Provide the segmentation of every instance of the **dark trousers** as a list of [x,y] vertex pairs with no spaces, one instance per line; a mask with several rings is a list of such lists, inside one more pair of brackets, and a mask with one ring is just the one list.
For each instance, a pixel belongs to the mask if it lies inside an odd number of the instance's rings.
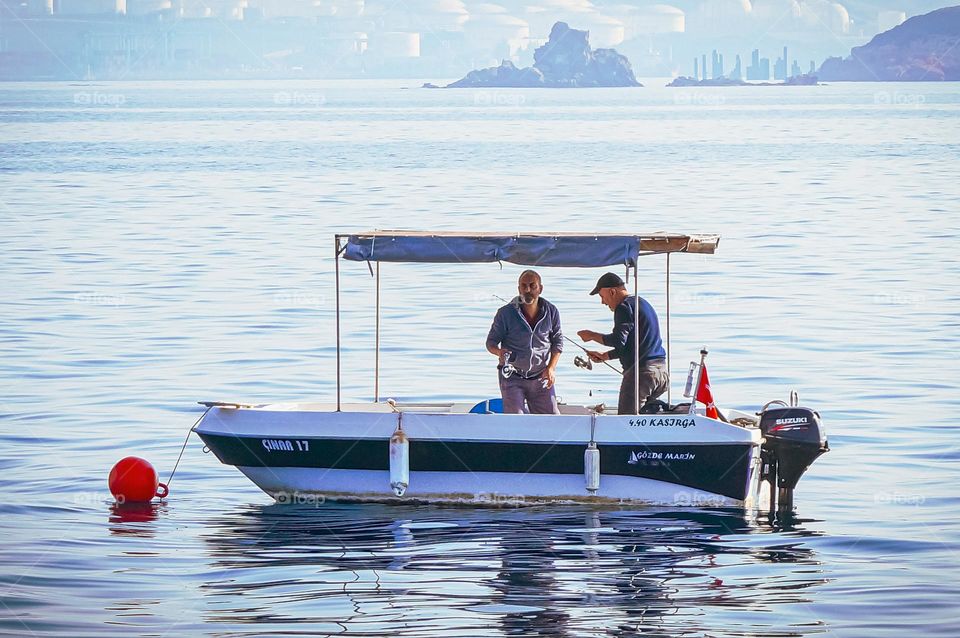
[[503,401],[503,410],[504,414],[515,413],[548,414],[560,414],[557,406],[554,387],[544,389],[542,378],[525,379],[516,374],[506,379],[500,374],[498,374],[500,388]]
[[667,389],[669,385],[669,373],[664,359],[655,359],[640,364],[638,374],[634,374],[634,368],[625,369],[620,389],[618,404],[618,414],[637,414],[635,403],[635,397],[639,397],[639,405],[641,409],[648,400],[655,399],[662,395]]

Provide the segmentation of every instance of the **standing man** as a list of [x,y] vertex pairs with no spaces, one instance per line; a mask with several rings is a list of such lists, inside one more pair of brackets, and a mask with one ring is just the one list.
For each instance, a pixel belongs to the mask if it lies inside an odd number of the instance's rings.
[[[525,270],[518,279],[518,295],[512,301],[498,309],[487,337],[486,350],[499,357],[498,374],[504,413],[559,414],[555,394],[555,371],[563,346],[559,312],[555,306],[540,296],[543,289],[540,275],[532,270]],[[507,363],[516,370],[506,378],[501,373]]]
[[666,391],[669,385],[669,374],[665,360],[666,353],[662,344],[657,313],[646,300],[639,298],[639,320],[636,324],[639,334],[639,346],[638,369],[634,371],[635,319],[637,298],[627,292],[624,282],[617,274],[609,272],[600,277],[590,295],[600,295],[601,302],[614,312],[614,329],[608,335],[589,330],[580,330],[577,335],[585,342],[593,341],[613,348],[607,352],[586,351],[594,362],[604,362],[618,356],[624,371],[618,402],[618,414],[637,414],[635,398],[639,398],[639,405],[641,409],[647,401],[658,397]]

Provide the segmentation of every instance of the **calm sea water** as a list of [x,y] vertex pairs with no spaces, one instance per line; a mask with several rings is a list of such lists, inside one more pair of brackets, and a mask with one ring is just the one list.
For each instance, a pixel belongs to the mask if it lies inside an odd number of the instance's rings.
[[[790,88],[665,89],[554,91],[427,91],[414,82],[0,84],[0,398],[0,631],[5,635],[348,635],[955,636],[960,567],[958,296],[960,224],[960,87],[954,84],[869,84]],[[720,404],[752,410],[793,390],[824,415],[833,450],[815,463],[797,490],[797,525],[780,529],[730,511],[688,508],[540,508],[487,510],[343,505],[277,506],[231,467],[222,466],[192,438],[164,503],[132,511],[114,509],[105,481],[113,462],[131,453],[151,459],[166,480],[202,400],[330,399],[334,390],[332,233],[375,228],[715,232],[724,236],[717,255],[672,258],[671,337],[675,398],[688,362],[707,344],[713,391]],[[388,265],[383,268],[383,396],[482,399],[497,393],[493,364],[482,343],[498,300],[514,291],[517,267]],[[373,284],[365,264],[344,264],[344,396],[367,401],[372,396]],[[587,295],[598,270],[545,270],[545,296],[560,306],[567,332],[607,327],[610,313]],[[567,353],[558,384],[559,395],[573,402],[615,397],[616,380],[602,370],[579,371]],[[665,315],[664,259],[641,262],[641,290]]]

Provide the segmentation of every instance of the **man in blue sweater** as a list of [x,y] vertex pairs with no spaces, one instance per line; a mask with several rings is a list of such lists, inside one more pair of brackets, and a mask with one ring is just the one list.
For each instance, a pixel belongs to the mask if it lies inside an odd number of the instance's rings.
[[580,330],[577,335],[585,342],[593,341],[613,348],[607,352],[587,351],[594,362],[604,362],[618,356],[624,371],[618,402],[618,414],[637,414],[635,399],[639,397],[639,407],[643,407],[648,400],[655,399],[664,393],[669,385],[669,374],[665,360],[666,353],[661,340],[658,318],[654,308],[645,300],[639,297],[639,348],[638,369],[634,371],[635,313],[638,298],[628,293],[623,280],[616,273],[605,273],[598,281],[590,295],[600,295],[601,302],[614,312],[614,329],[608,335],[589,330]]
[[[505,413],[559,414],[554,389],[555,371],[563,346],[559,312],[555,306],[540,296],[543,288],[539,274],[532,270],[526,270],[520,276],[518,283],[518,296],[497,311],[486,341],[487,350],[499,358],[498,376]],[[503,372],[505,364],[510,364],[514,371],[505,377]]]

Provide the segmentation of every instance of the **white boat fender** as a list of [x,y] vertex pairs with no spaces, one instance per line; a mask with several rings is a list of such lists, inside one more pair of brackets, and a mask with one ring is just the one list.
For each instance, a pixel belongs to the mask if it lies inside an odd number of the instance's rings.
[[594,496],[598,490],[600,483],[600,452],[595,441],[595,434],[597,413],[595,410],[591,417],[591,427],[590,440],[587,447],[584,452],[584,470],[586,490]]
[[396,496],[403,496],[409,485],[409,442],[402,428],[402,413],[398,425],[389,442],[390,487]]
[[586,488],[589,493],[594,494],[598,491],[600,483],[600,452],[595,442],[591,441],[588,445],[584,452],[584,468]]

